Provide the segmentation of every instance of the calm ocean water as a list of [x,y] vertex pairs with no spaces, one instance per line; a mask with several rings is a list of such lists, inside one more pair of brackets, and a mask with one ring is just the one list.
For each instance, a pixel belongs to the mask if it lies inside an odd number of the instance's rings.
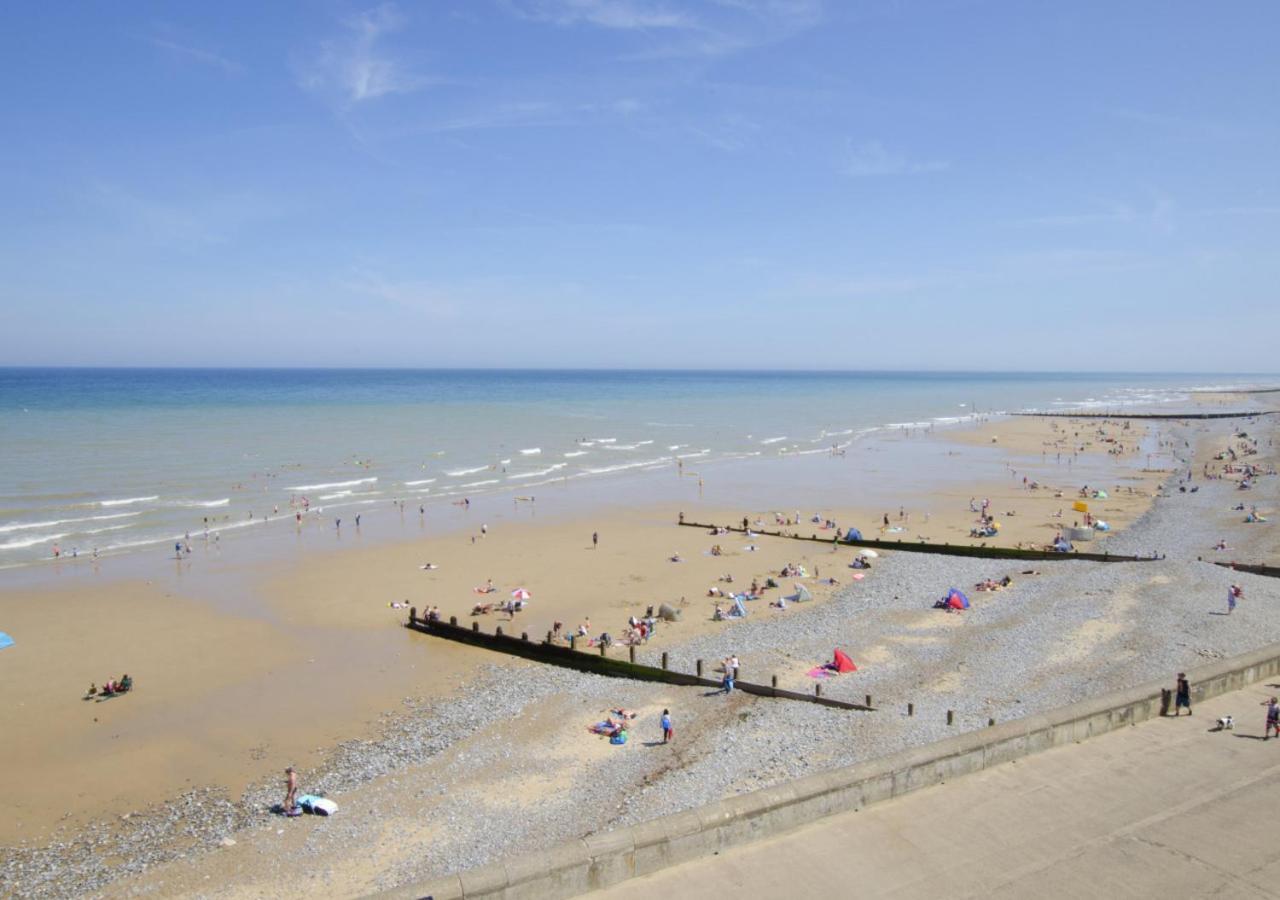
[[960,421],[974,413],[1063,408],[1118,409],[1177,402],[1192,388],[1275,383],[1275,377],[1236,375],[850,372],[838,373],[540,371],[0,369],[0,568],[31,564],[61,551],[116,553],[170,543],[185,533],[243,529],[291,515],[302,500],[327,513],[401,499],[410,504],[437,504],[493,492],[526,492],[551,481],[603,478],[686,463],[707,466],[722,460],[830,452],[878,429]]

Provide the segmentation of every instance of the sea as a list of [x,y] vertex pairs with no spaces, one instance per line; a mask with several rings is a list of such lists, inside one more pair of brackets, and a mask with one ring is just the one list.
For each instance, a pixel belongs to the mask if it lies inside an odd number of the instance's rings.
[[493,494],[530,495],[541,486],[621,478],[671,468],[709,470],[723,462],[840,453],[877,432],[956,426],[974,418],[1018,411],[1132,411],[1185,401],[1192,391],[1275,385],[1280,376],[1228,374],[877,372],[0,368],[0,569],[33,566],[55,556],[157,551],[191,535],[226,536],[295,519],[298,513],[343,516],[401,501],[423,509]]

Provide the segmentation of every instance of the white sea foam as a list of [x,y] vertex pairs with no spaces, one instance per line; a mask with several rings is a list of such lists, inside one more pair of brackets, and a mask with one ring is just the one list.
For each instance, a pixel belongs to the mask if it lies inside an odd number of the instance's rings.
[[677,455],[676,459],[685,459],[703,456],[711,452],[709,448],[706,448],[698,451]]
[[334,483],[323,483],[291,487],[287,490],[296,491],[306,491],[325,490],[335,488],[346,488],[371,483],[377,482],[377,477],[366,478]]
[[608,438],[597,438],[593,441],[597,443],[606,444],[615,443],[618,439],[614,437]]
[[512,463],[512,459],[509,458],[499,460],[499,463],[504,466]]
[[541,454],[542,451],[541,448],[526,448],[519,451],[522,455],[536,455]]
[[421,485],[434,483],[436,479],[433,478],[429,479],[424,479],[404,482],[404,485],[412,487]]
[[350,490],[345,490],[319,496],[318,500],[328,500],[339,499],[351,496],[354,492]]
[[37,528],[57,527],[62,525],[86,522],[114,520],[124,518],[135,517],[142,514],[138,512],[128,512],[107,515],[84,517],[28,523],[11,523],[0,527],[0,533],[6,533]]
[[143,502],[148,502],[157,500],[159,496],[153,495],[148,496],[136,497],[131,498],[115,499],[99,501],[99,505],[103,507],[110,507],[126,505]]
[[24,538],[0,544],[0,550],[12,550],[25,548],[62,539],[70,535],[70,531],[62,533],[32,536],[28,538]]
[[485,480],[458,485],[462,488],[471,488],[490,485],[500,483],[496,478],[491,480]]
[[682,448],[688,445],[675,444],[677,445],[670,445],[666,448],[670,451],[674,451]]
[[581,450],[583,451],[574,451],[566,452],[562,455],[566,458],[574,458],[586,455],[589,451]]
[[185,508],[215,508],[229,505],[231,498],[224,498],[216,500],[210,501],[205,501],[194,499],[179,499],[171,501],[166,501],[161,505]]
[[611,466],[596,468],[589,468],[584,470],[585,474],[597,475],[645,467],[653,466],[657,464],[665,464],[668,460],[665,458],[659,458],[627,463]]
[[448,471],[445,474],[451,477],[461,477],[489,470],[491,466],[485,465],[475,467]]
[[86,530],[80,533],[87,535],[91,535],[115,531],[131,528],[132,526],[128,524],[118,525]]
[[603,448],[607,450],[628,451],[638,449],[639,444],[609,444]]
[[636,442],[636,446],[643,446],[650,445],[654,443],[654,441],[650,439],[651,440],[644,440]]
[[760,443],[766,445],[778,443],[787,440],[787,436],[780,436],[760,440]]
[[566,463],[557,463],[545,469],[513,475],[509,476],[507,480],[520,480],[548,475],[565,467]]

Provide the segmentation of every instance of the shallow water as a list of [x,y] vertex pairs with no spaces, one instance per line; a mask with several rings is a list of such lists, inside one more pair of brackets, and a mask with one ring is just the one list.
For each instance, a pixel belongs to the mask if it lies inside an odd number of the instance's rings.
[[[869,435],[964,421],[976,413],[1063,408],[1119,409],[1180,401],[1192,387],[1258,384],[1263,376],[999,373],[840,373],[513,371],[0,369],[0,428],[5,454],[0,473],[0,570],[50,559],[55,545],[66,555],[160,549],[186,536],[252,529],[303,511],[347,520],[401,498],[409,506],[437,506],[491,494],[525,495],[552,484],[634,481],[636,474],[680,467],[687,471],[742,460],[782,460],[847,451]],[[783,478],[783,468],[735,479],[741,486]],[[615,501],[618,492],[590,489],[579,495]]]

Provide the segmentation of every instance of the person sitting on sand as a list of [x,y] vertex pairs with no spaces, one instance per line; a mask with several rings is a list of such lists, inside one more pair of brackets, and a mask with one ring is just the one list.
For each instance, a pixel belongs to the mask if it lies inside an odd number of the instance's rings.
[[781,596],[775,601],[771,601],[769,606],[782,610],[787,610],[787,602],[785,596]]
[[675,563],[679,563],[683,561],[679,553],[676,552],[669,557],[669,561]]
[[492,611],[494,604],[492,603],[476,603],[473,607],[471,614],[473,616],[484,615],[488,614]]
[[87,699],[96,696],[98,692],[98,687],[97,689],[96,683],[91,683],[90,687],[86,690],[85,699]]
[[576,633],[577,637],[590,639],[590,626],[589,619],[587,619],[579,625]]
[[723,608],[717,603],[714,608],[713,617],[713,621],[723,621],[725,618],[725,613]]
[[633,720],[637,718],[639,714],[637,711],[624,708],[615,708],[610,710],[611,714],[619,715],[623,720]]
[[710,552],[712,556],[718,557],[722,555],[722,547],[718,544],[714,544],[711,548]]
[[474,588],[474,592],[481,594],[486,594],[493,593],[497,590],[493,583],[492,579],[488,579],[485,585]]
[[112,696],[116,693],[115,681],[109,678],[104,683],[101,693],[103,697]]
[[707,596],[712,597],[719,597],[724,596],[724,592],[717,586],[714,586],[708,589]]
[[731,573],[726,573],[725,575],[721,576],[720,581],[724,583],[731,584],[733,583],[733,577]]

